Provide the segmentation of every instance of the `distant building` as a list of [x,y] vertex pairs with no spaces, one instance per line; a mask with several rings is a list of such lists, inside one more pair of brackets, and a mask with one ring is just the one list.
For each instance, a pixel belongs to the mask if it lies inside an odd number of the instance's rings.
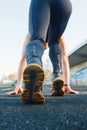
[[80,44],[72,51],[71,52],[69,55],[70,68],[71,72],[71,79],[73,79],[73,83],[76,84],[80,84],[78,85],[83,84],[85,85],[86,84],[87,86],[87,77],[86,79],[87,75],[86,77],[87,73],[86,71],[87,67],[87,40],[84,41],[84,42]]
[[4,79],[5,81],[6,77],[4,74],[0,74],[0,83],[4,83],[3,82]]

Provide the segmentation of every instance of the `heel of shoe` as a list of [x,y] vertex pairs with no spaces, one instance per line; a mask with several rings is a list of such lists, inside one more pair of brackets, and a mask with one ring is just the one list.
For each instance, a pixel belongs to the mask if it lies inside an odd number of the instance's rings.
[[63,89],[64,85],[64,81],[60,78],[56,78],[53,82],[53,93],[52,91],[51,96],[63,96],[64,94],[64,90]]
[[39,91],[41,91],[41,87],[43,83],[44,79],[44,72],[42,68],[43,67],[38,66],[40,65],[34,64],[29,64],[31,65],[27,66],[24,72],[23,77],[25,85],[25,87],[26,91],[25,89],[22,95],[22,99],[24,103],[25,102],[26,104],[26,102],[38,104],[43,104],[44,102],[44,97],[42,93]]

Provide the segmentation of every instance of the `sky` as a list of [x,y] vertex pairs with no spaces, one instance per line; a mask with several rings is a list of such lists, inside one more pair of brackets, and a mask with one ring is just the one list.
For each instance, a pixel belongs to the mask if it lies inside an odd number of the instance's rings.
[[[30,0],[0,0],[0,74],[3,74],[8,75],[12,73],[16,73],[18,69],[18,66],[20,61],[22,50],[23,43],[25,38],[25,36],[28,30],[28,14],[29,10]],[[66,29],[64,33],[66,41],[68,53],[74,49],[77,46],[87,39],[87,4],[87,0],[71,0],[71,2],[73,7],[72,14],[70,18],[69,22]]]

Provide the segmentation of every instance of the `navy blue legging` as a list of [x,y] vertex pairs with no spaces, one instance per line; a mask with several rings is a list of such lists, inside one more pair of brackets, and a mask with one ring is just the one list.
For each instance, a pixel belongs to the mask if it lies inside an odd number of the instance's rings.
[[45,44],[47,39],[49,47],[49,54],[53,67],[53,71],[55,72],[59,72],[61,68],[61,49],[59,45],[58,44],[59,40],[61,36],[64,32],[68,22],[69,18],[71,14],[72,8],[71,2],[68,0],[31,0],[30,8],[29,13],[29,30],[31,37],[30,42],[39,39],[40,43],[38,44],[42,43]]
[[52,44],[58,43],[59,39],[63,33],[65,29],[67,24],[72,10],[72,6],[69,0],[31,0],[31,3],[29,13],[29,31],[31,35],[31,40],[39,39],[44,43],[45,43],[47,35],[47,31],[48,33],[48,42],[49,46]]

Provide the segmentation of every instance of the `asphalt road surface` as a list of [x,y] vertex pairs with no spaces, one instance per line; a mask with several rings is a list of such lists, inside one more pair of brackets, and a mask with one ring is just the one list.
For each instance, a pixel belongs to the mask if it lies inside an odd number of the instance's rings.
[[71,87],[75,90],[79,90],[81,94],[77,95],[73,95],[65,94],[64,96],[60,97],[51,97],[49,96],[51,91],[52,86],[43,86],[43,92],[45,96],[45,100],[46,100],[45,104],[41,105],[25,105],[20,99],[20,95],[6,95],[5,93],[11,90],[13,90],[13,87],[0,87],[0,130],[87,130],[87,86],[77,86]]

